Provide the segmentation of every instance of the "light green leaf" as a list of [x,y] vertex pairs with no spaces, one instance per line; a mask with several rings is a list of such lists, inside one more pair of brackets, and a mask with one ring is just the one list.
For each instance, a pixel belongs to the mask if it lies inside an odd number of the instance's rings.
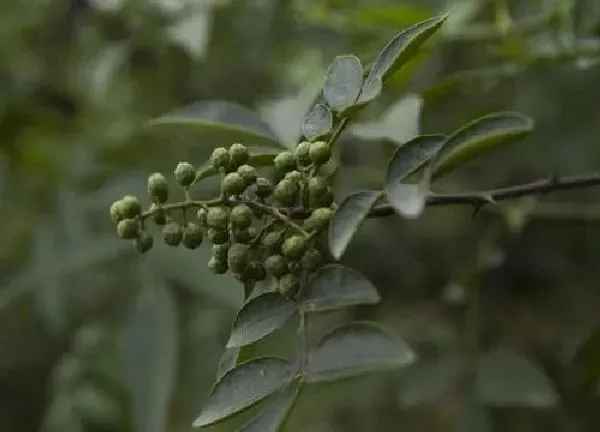
[[533,119],[520,113],[514,112],[500,112],[487,115],[475,120],[454,132],[443,145],[437,155],[433,169],[433,178],[437,178],[447,173],[462,164],[486,152],[493,150],[501,145],[506,144],[522,139],[533,131],[534,125]]
[[297,399],[300,389],[300,385],[292,385],[284,392],[277,396],[275,400],[264,409],[239,430],[239,432],[278,432],[282,427]]
[[242,364],[229,371],[215,384],[208,397],[201,412],[193,424],[194,427],[202,427],[216,423],[250,407],[274,393],[286,387],[293,381],[293,369],[288,361],[273,357],[265,357],[252,360]]
[[493,432],[493,421],[488,411],[477,399],[475,395],[467,394],[462,399],[461,405],[455,418],[456,420],[453,429],[454,432]]
[[393,337],[388,333],[375,325],[364,323],[353,323],[337,329],[327,334],[313,350],[308,353],[306,368],[307,382],[316,382],[334,380],[356,375],[371,371],[391,369],[409,365],[415,361],[416,355],[406,343]]
[[552,383],[539,367],[526,358],[506,348],[499,348],[481,357],[477,373],[476,388],[481,399],[486,403],[497,406],[524,406],[538,408],[554,407],[559,401],[559,397]]
[[126,322],[124,332],[124,357],[126,378],[132,395],[136,430],[140,432],[164,432],[172,392],[176,376],[178,345],[177,327],[178,323],[176,304],[167,287],[161,284],[156,284],[156,279],[150,274],[144,276],[145,284],[137,299],[136,303]]
[[[261,167],[272,166],[275,157],[277,156],[278,152],[258,152],[254,153],[250,149],[250,158],[248,163],[253,166],[257,168]],[[219,172],[213,167],[211,163],[208,163],[201,167],[198,171],[196,179],[197,182],[202,180],[219,174]]]
[[322,104],[316,104],[309,112],[306,116],[303,123],[303,134],[307,139],[312,141],[325,136],[331,132],[333,125],[333,117],[331,112],[327,106]]
[[323,85],[323,93],[328,105],[334,110],[339,112],[353,105],[356,101],[360,93],[363,82],[363,68],[359,59],[353,55],[344,55],[342,56],[337,56],[329,67]]
[[462,356],[450,356],[441,358],[429,363],[414,366],[411,370],[407,372],[400,391],[400,399],[403,405],[408,406],[417,406],[433,402],[438,397],[445,391],[451,389],[459,382],[466,370],[467,366],[467,359]]
[[427,197],[430,189],[430,177],[431,171],[428,169],[424,171],[418,184],[404,183],[400,179],[386,185],[385,192],[387,198],[394,209],[399,215],[408,219],[415,219],[421,216],[425,209]]
[[328,239],[330,251],[334,259],[339,260],[345,251],[347,247],[360,225],[368,214],[370,210],[382,194],[378,191],[360,191],[346,197],[339,205],[330,223]]
[[227,344],[228,348],[247,345],[252,343],[264,337],[284,325],[294,314],[296,310],[294,303],[292,301],[278,293],[270,292],[256,297],[252,298],[244,304],[238,313],[233,325],[229,340]]
[[388,162],[386,179],[388,184],[397,180],[403,180],[420,169],[439,151],[447,137],[443,135],[423,135],[417,136],[406,142],[396,149]]
[[356,270],[337,264],[330,264],[320,268],[312,277],[307,284],[305,295],[302,302],[302,306],[306,311],[313,312],[319,312],[359,305],[364,304],[374,304],[380,302],[380,297],[375,287],[361,274]]
[[203,101],[184,106],[150,121],[147,125],[148,128],[153,129],[169,127],[175,127],[174,132],[185,126],[191,129],[201,142],[211,147],[240,141],[249,146],[259,146],[279,148],[283,147],[275,134],[267,124],[254,112],[236,103],[225,101]]
[[375,76],[365,80],[358,99],[356,104],[365,105],[375,100],[382,92],[383,88],[383,83],[381,77]]

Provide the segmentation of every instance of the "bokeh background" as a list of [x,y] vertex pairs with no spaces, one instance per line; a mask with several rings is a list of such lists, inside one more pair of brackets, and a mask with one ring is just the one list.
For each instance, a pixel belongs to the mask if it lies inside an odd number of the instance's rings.
[[[521,110],[535,119],[537,127],[532,137],[476,160],[435,184],[437,192],[469,191],[519,183],[555,174],[565,175],[592,172],[600,166],[600,2],[593,0],[11,0],[0,4],[0,430],[4,432],[188,432],[212,383],[243,290],[232,278],[211,276],[206,267],[207,253],[157,246],[143,259],[117,237],[107,214],[110,203],[127,192],[144,196],[146,175],[158,169],[170,174],[180,159],[201,164],[214,147],[236,139],[220,129],[143,127],[147,121],[175,108],[199,101],[229,101],[253,110],[287,143],[297,139],[299,126],[334,55],[355,53],[368,65],[387,41],[401,29],[434,15],[451,12],[445,28],[386,87],[384,93],[343,136],[338,197],[362,187],[382,187],[390,140],[400,143],[419,133],[448,133],[477,116],[498,110]],[[383,304],[327,315],[311,324],[314,334],[351,319],[369,319],[385,325],[419,352],[420,362],[406,370],[376,374],[304,391],[286,426],[288,431],[451,431],[470,432],[597,431],[600,427],[600,265],[600,191],[587,190],[530,198],[483,209],[474,219],[470,207],[435,207],[415,222],[393,217],[366,222],[342,261],[364,273],[382,292]],[[471,390],[470,382],[457,382],[453,371],[479,354],[488,353],[486,398]],[[294,344],[292,328],[281,330],[258,348],[265,352],[283,352]],[[236,430],[249,415],[209,429],[222,432]],[[233,107],[220,114],[232,124],[242,120]],[[137,302],[149,291],[155,300],[142,311]],[[208,181],[203,192],[209,193],[216,185]]]

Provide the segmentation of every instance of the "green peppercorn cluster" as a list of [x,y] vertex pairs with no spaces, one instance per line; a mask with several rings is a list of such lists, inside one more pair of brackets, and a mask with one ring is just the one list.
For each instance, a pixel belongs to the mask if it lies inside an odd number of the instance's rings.
[[[327,141],[301,142],[292,150],[280,152],[272,161],[273,175],[260,176],[253,164],[247,147],[237,142],[228,148],[218,147],[211,153],[210,164],[221,176],[220,195],[215,199],[204,201],[192,200],[190,190],[198,178],[196,168],[188,162],[179,162],[174,171],[175,182],[185,191],[186,200],[170,204],[169,182],[162,173],[153,173],[148,177],[147,192],[152,204],[145,211],[136,196],[127,195],[110,206],[110,217],[116,224],[119,237],[132,241],[136,249],[142,253],[151,250],[154,240],[146,228],[149,221],[161,228],[164,243],[173,247],[183,246],[188,249],[196,249],[206,242],[211,249],[211,257],[208,262],[209,269],[217,274],[231,273],[243,283],[259,282],[269,277],[275,278],[282,293],[291,296],[297,291],[303,272],[315,270],[321,263],[321,255],[315,244],[318,234],[326,229],[332,216],[333,195],[329,179],[320,174],[320,168],[331,161],[331,150]],[[296,218],[299,208],[302,218]]]

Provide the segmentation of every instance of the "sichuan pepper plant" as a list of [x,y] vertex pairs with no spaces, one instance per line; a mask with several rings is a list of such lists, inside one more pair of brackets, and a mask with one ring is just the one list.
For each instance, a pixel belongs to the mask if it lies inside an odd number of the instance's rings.
[[[327,71],[322,88],[304,119],[302,139],[294,147],[275,152],[258,151],[249,143],[232,142],[228,147],[216,147],[207,163],[178,162],[172,177],[158,172],[148,176],[147,190],[151,205],[144,209],[139,198],[129,195],[113,203],[109,210],[119,237],[132,243],[140,253],[150,253],[156,239],[149,232],[150,223],[160,227],[164,244],[191,249],[210,248],[212,252],[206,265],[215,274],[233,273],[246,297],[235,318],[214,385],[193,425],[203,428],[232,417],[269,397],[273,398],[241,431],[280,431],[301,389],[306,385],[357,375],[368,371],[405,367],[417,361],[416,353],[404,342],[374,323],[356,322],[333,329],[319,341],[307,341],[307,323],[314,314],[380,302],[380,295],[371,282],[357,271],[338,263],[364,219],[395,214],[411,219],[421,216],[427,204],[470,203],[477,209],[497,200],[560,188],[599,183],[599,178],[562,180],[554,178],[524,186],[471,194],[439,195],[431,192],[432,183],[463,163],[508,142],[523,138],[533,130],[533,120],[522,114],[513,112],[490,113],[447,134],[421,135],[399,145],[388,162],[385,184],[378,190],[359,190],[339,200],[333,193],[337,169],[336,149],[340,136],[355,116],[381,93],[387,79],[416,54],[421,46],[445,23],[446,15],[425,20],[399,33],[383,49],[371,67],[364,69],[359,59],[351,54],[336,57]],[[251,346],[295,318],[298,322],[296,348],[287,358],[269,357],[251,358]],[[194,187],[204,180],[220,175],[220,193],[209,199],[195,198]],[[172,201],[172,183],[185,192],[183,201]],[[518,370],[520,361],[510,358]],[[466,377],[475,370],[461,372]]]

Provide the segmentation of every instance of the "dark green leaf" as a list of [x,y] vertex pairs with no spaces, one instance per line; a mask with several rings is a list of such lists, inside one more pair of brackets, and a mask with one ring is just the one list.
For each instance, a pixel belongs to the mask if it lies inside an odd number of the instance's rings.
[[322,137],[330,133],[333,126],[333,117],[331,112],[327,106],[322,104],[316,104],[311,110],[304,119],[303,126],[303,133],[306,138],[312,141]]
[[424,211],[426,205],[427,195],[430,189],[430,177],[431,171],[427,169],[423,173],[419,183],[414,184],[408,183],[404,183],[400,179],[386,185],[385,192],[387,199],[398,214],[408,219],[415,219],[421,216]]
[[140,432],[164,432],[172,392],[176,375],[178,345],[176,305],[167,287],[151,281],[156,279],[149,276],[125,325],[124,336],[124,356],[126,377],[132,396],[136,430]]
[[415,361],[416,355],[406,343],[393,337],[385,331],[374,325],[363,323],[354,323],[337,329],[326,335],[314,349],[308,353],[306,366],[307,380],[311,382],[328,381],[356,375],[371,371],[390,369],[409,365]]
[[246,409],[289,385],[293,378],[293,370],[289,362],[283,359],[271,357],[265,357],[252,360],[242,364],[229,371],[215,384],[208,397],[201,412],[193,424],[194,427],[208,426]]
[[251,359],[253,355],[255,346],[248,345],[241,347],[236,347],[226,348],[220,358],[215,381],[219,381],[225,374],[238,365],[243,363]]
[[360,191],[346,197],[339,205],[330,223],[328,240],[331,253],[334,259],[339,260],[359,227],[381,194],[379,191]]
[[325,311],[363,304],[374,304],[380,302],[380,297],[375,287],[361,274],[355,270],[338,264],[329,264],[319,269],[312,277],[307,285],[305,296],[303,300],[303,307],[306,311],[315,312]]
[[300,389],[299,385],[292,385],[285,391],[279,395],[264,409],[239,430],[239,432],[275,432],[280,431],[297,398]]
[[477,373],[476,387],[479,395],[485,403],[497,406],[524,406],[541,408],[555,406],[558,402],[559,397],[552,383],[539,367],[526,358],[513,351],[504,348],[500,348],[485,355],[481,358]]
[[213,147],[221,143],[241,141],[248,145],[262,146],[279,148],[283,147],[275,134],[267,124],[254,112],[236,103],[225,101],[202,101],[185,106],[152,120],[148,124],[148,128],[169,127],[173,126],[178,128],[186,126],[198,134],[198,139],[204,139],[206,145]]
[[478,401],[475,395],[467,394],[462,399],[460,407],[456,416],[456,421],[453,430],[455,432],[493,432],[493,426],[492,419],[486,408]]
[[443,135],[420,135],[406,142],[396,149],[388,163],[386,176],[388,184],[398,180],[403,180],[420,169],[439,151],[447,137]]
[[[262,167],[268,166],[272,166],[274,158],[277,156],[278,152],[262,152],[252,153],[251,151],[250,157],[249,164],[257,168]],[[198,171],[196,179],[197,182],[202,180],[219,174],[219,172],[213,167],[211,163],[207,163],[207,164],[200,168]]]
[[355,103],[360,93],[363,81],[363,69],[360,61],[355,55],[344,55],[336,57],[328,69],[323,86],[323,93],[328,105],[336,111],[342,111]]
[[242,306],[236,317],[227,346],[229,347],[243,346],[254,342],[262,338],[284,325],[294,314],[296,309],[294,303],[290,300],[278,293],[270,292],[256,297],[252,298]]
[[460,165],[484,153],[492,150],[502,145],[522,139],[533,131],[534,122],[531,118],[516,112],[500,112],[481,117],[459,129],[450,136],[438,152],[433,170],[433,178],[440,177]]
[[400,395],[401,402],[406,406],[416,406],[432,402],[445,391],[453,388],[460,380],[466,370],[467,360],[462,356],[453,356],[449,357],[444,357],[427,364],[417,365],[406,373],[406,378],[402,385]]

